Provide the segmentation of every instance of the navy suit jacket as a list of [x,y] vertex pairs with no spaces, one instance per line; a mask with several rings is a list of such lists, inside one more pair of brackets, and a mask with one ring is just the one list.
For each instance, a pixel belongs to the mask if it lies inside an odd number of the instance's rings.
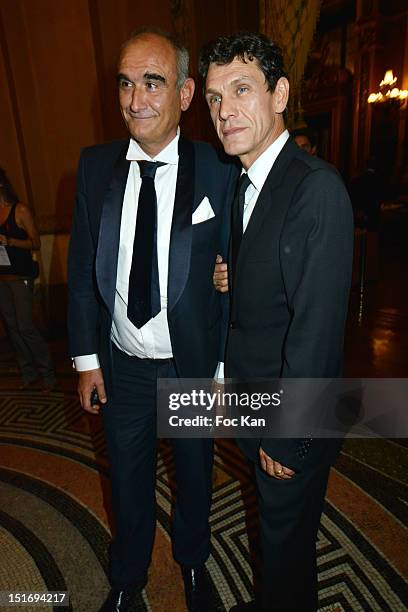
[[[192,142],[181,136],[179,140],[179,164],[170,242],[168,284],[168,321],[175,364],[179,377],[213,377],[218,360],[223,360],[228,310],[228,298],[217,293],[213,287],[212,278],[216,254],[227,255],[230,221],[230,207],[238,171],[237,167],[206,143]],[[122,205],[130,164],[126,157],[129,140],[113,142],[88,148],[82,152],[79,164],[77,182],[77,197],[68,260],[68,283],[69,291],[68,324],[70,354],[74,356],[98,353],[108,394],[112,384],[110,336],[115,298]],[[192,214],[206,195],[216,216],[212,219],[193,225]]]

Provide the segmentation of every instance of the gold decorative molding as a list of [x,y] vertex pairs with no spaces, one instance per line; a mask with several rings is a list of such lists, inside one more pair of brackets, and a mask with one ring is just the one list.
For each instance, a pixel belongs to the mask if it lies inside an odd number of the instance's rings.
[[259,0],[260,22],[260,30],[282,48],[286,68],[289,78],[291,90],[289,101],[289,125],[294,123],[295,108],[299,107],[300,93],[304,70],[314,35],[320,10],[321,0]]

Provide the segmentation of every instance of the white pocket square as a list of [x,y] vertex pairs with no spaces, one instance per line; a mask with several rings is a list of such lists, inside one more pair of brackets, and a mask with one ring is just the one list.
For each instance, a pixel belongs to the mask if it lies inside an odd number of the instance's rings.
[[199,205],[193,213],[192,218],[192,225],[196,224],[201,223],[215,217],[215,214],[213,210],[209,201],[208,197],[205,196]]

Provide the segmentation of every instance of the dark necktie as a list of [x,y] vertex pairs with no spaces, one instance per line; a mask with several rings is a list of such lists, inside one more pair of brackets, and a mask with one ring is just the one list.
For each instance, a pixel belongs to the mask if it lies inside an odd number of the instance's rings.
[[233,204],[232,213],[232,259],[231,263],[232,283],[233,284],[236,271],[237,261],[241,242],[243,234],[243,218],[245,199],[245,194],[248,187],[251,183],[247,173],[243,173],[239,179],[238,186]]
[[161,308],[157,253],[157,201],[154,180],[157,168],[165,164],[158,162],[138,161],[142,181],[139,195],[137,216],[133,248],[132,262],[129,279],[127,317],[139,329],[159,313]]

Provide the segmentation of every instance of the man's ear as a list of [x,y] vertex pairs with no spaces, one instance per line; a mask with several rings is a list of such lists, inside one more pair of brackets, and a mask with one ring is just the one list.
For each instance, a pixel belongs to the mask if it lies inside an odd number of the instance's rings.
[[193,98],[194,93],[195,89],[195,83],[193,79],[189,77],[185,81],[183,85],[180,90],[180,105],[182,111],[186,111],[189,107]]
[[289,83],[286,77],[281,77],[277,82],[275,89],[273,93],[274,97],[275,112],[278,113],[283,113],[283,112],[287,106],[289,95]]

